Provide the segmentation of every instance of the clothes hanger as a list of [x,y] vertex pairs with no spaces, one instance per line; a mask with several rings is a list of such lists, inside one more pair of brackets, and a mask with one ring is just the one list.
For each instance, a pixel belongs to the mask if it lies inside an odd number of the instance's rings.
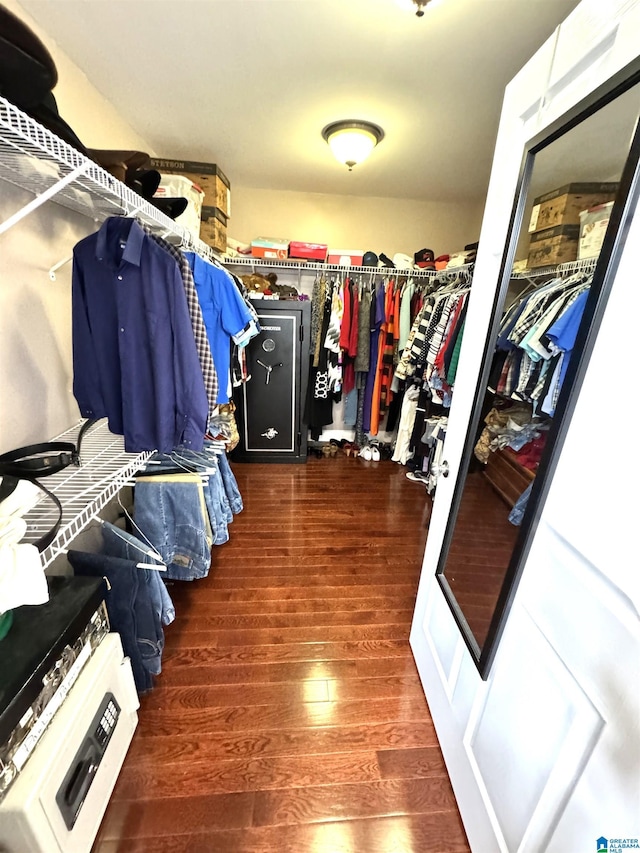
[[175,451],[171,454],[177,464],[183,464],[186,472],[205,475],[214,474],[217,470],[217,466],[211,459],[210,461],[204,451]]
[[117,501],[125,516],[140,535],[142,540],[148,544],[150,548],[149,554],[158,560],[163,565],[159,566],[154,564],[146,564],[138,563],[136,567],[139,568],[149,568],[161,571],[166,571],[166,565],[163,560],[162,556],[152,543],[138,526],[126,508],[122,503],[119,492],[117,495]]
[[[137,562],[136,568],[147,568],[159,571],[167,571],[167,567],[159,553],[153,549],[145,549],[137,545],[118,533],[118,528],[114,525],[112,525],[114,534],[123,541],[143,554],[159,561],[160,565],[156,563]],[[104,520],[98,518],[101,524],[105,524]]]
[[[101,518],[100,514],[96,514],[90,519],[90,523],[94,521],[99,523],[101,527],[109,523],[115,535],[122,540],[146,556],[150,556],[159,562],[153,563],[140,562],[136,564],[136,568],[147,568],[159,571],[167,571],[167,567],[161,555],[150,542],[150,549],[143,548],[125,537],[120,535],[117,526],[112,524]],[[126,509],[122,504],[118,494],[118,503],[125,514],[134,526],[139,530],[128,513]],[[106,578],[108,589],[112,589]],[[67,553],[66,549],[61,553]]]

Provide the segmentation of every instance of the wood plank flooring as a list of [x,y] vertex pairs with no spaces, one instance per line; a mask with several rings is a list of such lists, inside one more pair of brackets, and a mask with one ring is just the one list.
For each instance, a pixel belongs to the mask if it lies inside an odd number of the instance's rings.
[[208,579],[170,586],[178,618],[167,630],[163,670],[152,692],[141,700],[140,722],[94,846],[95,853],[418,853],[468,853],[469,849],[407,639],[431,509],[423,485],[406,480],[404,468],[386,461],[376,463],[342,456],[309,460],[306,465],[233,464],[246,509],[232,523],[230,543],[214,549],[214,562]]

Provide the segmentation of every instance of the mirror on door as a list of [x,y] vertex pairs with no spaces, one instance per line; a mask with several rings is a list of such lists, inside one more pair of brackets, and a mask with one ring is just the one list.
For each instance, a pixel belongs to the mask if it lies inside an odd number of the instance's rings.
[[[487,344],[475,403],[438,570],[438,579],[480,672],[485,676],[504,622],[540,503],[545,475],[549,479],[570,396],[582,350],[580,330],[590,328],[601,289],[617,215],[611,216],[615,204],[618,212],[628,190],[629,162],[640,109],[640,85],[634,85],[564,131],[555,129],[553,138],[538,143],[526,154],[502,280]],[[594,400],[594,432],[606,429]]]

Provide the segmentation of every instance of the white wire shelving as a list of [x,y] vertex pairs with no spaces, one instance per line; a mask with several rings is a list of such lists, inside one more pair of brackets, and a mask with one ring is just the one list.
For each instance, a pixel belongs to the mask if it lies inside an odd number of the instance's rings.
[[598,258],[592,257],[549,266],[522,270],[512,273],[511,279],[529,279],[539,276],[557,274],[561,275],[582,272],[588,274],[594,271]]
[[[416,269],[398,269],[382,267],[339,265],[292,259],[288,260],[272,260],[243,256],[218,256],[218,260],[226,266],[248,267],[252,269],[270,269],[301,273],[315,274],[319,272],[332,273],[349,273],[355,275],[366,275],[395,276],[419,278],[432,278],[444,272],[454,272],[455,269],[439,271],[418,268]],[[468,267],[459,267],[456,269],[465,269]]]
[[[55,539],[40,555],[45,568],[60,554],[64,552],[72,541],[131,478],[150,456],[151,452],[135,453],[125,453],[123,438],[110,432],[105,419],[89,429],[82,438],[80,453],[81,464],[77,466],[71,465],[61,471],[40,480],[61,501],[63,513],[61,524]],[[58,517],[58,509],[47,496],[42,493],[42,499],[24,516],[28,529],[23,542],[35,543],[52,528]],[[76,443],[78,433],[83,421],[52,440]]]
[[[0,96],[0,178],[32,194],[33,198],[21,208],[0,222],[0,236],[48,200],[100,223],[112,215],[134,215],[157,233],[212,261],[217,258],[212,249],[94,162],[63,141]],[[63,512],[61,526],[54,541],[41,553],[41,560],[45,568],[59,555],[130,479],[152,453],[130,454],[125,452],[123,438],[110,433],[105,421],[93,427],[82,439],[80,467],[72,466],[41,480],[61,501]],[[44,495],[25,517],[28,529],[24,542],[35,543],[52,528],[58,517],[57,507]],[[81,422],[53,440],[75,442]],[[68,258],[51,268],[50,276],[55,279],[55,270],[67,262]]]
[[50,201],[100,222],[111,215],[134,215],[162,236],[177,238],[182,246],[212,261],[217,257],[209,246],[198,239],[101,167],[56,136],[5,99],[0,96],[0,178],[33,194],[34,198],[0,224],[0,235],[45,202]]

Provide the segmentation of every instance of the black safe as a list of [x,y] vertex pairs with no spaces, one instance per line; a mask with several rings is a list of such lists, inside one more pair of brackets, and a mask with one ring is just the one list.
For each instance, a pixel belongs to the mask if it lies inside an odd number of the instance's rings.
[[233,391],[240,440],[232,455],[234,460],[287,463],[305,463],[307,458],[307,427],[303,420],[309,369],[310,301],[253,299],[261,329],[260,334],[252,339],[246,349],[247,371],[251,378]]

